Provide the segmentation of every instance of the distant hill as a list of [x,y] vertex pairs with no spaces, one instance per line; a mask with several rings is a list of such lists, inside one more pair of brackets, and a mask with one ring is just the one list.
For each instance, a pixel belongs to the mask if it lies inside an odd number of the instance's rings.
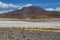
[[47,18],[60,18],[60,12],[54,11],[48,11],[43,9],[43,8],[36,6],[31,6],[29,7],[25,7],[19,10],[12,11],[7,13],[0,14],[0,18],[12,18],[25,19],[34,19]]

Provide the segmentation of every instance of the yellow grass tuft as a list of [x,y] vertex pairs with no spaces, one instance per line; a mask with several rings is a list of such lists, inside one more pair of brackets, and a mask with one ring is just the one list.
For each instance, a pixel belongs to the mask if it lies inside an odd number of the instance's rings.
[[27,30],[38,31],[60,31],[60,28],[31,28],[19,27],[13,27],[1,28],[0,26],[0,29],[4,29],[15,30]]

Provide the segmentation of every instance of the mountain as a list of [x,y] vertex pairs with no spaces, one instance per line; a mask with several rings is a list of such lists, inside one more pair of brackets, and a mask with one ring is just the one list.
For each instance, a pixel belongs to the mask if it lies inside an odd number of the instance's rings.
[[22,9],[13,11],[6,13],[0,14],[0,18],[12,18],[25,19],[34,19],[47,18],[60,18],[60,12],[54,11],[48,11],[43,9],[43,8],[36,6],[32,6],[28,7],[23,7]]

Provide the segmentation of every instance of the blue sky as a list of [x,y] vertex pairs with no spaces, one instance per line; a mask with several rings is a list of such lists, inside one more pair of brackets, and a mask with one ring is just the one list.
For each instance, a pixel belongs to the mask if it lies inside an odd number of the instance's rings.
[[11,3],[17,5],[22,5],[30,3],[34,5],[43,7],[44,8],[51,8],[52,7],[53,8],[60,7],[60,0],[0,0],[1,1],[8,4],[9,3]]
[[[31,5],[35,6],[39,6],[43,8],[48,8],[53,10],[58,7],[59,8],[60,8],[60,0],[0,0],[0,11],[7,10],[16,10],[20,7],[19,6],[21,7],[28,4],[31,6]],[[59,10],[60,10],[60,9],[59,9]]]

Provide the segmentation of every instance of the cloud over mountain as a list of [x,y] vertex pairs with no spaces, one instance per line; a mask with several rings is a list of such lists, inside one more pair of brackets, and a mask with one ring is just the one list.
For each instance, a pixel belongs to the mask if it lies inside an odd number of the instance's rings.
[[28,4],[20,6],[19,5],[9,4],[5,3],[0,1],[0,8],[17,8],[21,9],[23,7],[27,7],[32,6],[32,4]]
[[[24,7],[28,7],[33,5],[31,4],[26,4],[21,6],[12,4],[8,4],[0,1],[0,8],[4,8],[2,9],[7,8],[13,8],[22,9]],[[3,13],[11,11],[12,10],[2,10],[4,11],[0,11],[0,13]]]
[[36,19],[47,18],[51,18],[49,19],[54,18],[60,18],[60,12],[56,11],[47,11],[42,8],[38,6],[31,6],[29,7],[25,7],[21,9],[13,11],[6,13],[0,14],[0,17],[3,18],[12,18],[25,19]]
[[4,3],[0,1],[0,8],[18,8],[19,6],[12,4],[10,4]]
[[55,8],[47,8],[44,10],[51,11],[60,11],[60,7],[56,7],[58,8],[53,9]]
[[[11,3],[7,4],[9,3],[5,3],[1,1],[0,2],[0,8],[4,8],[2,9],[8,8],[12,8],[23,9],[21,8],[25,7],[34,6],[30,3],[26,4],[21,6],[22,5],[16,5]],[[45,8],[45,10],[52,11],[60,11],[60,7],[56,7],[58,8],[53,9],[55,8]],[[11,11],[12,9],[8,10],[6,10],[0,11],[0,13],[3,13]]]
[[4,11],[0,11],[0,13],[4,13],[9,12],[14,10],[2,10]]
[[23,5],[18,8],[18,9],[22,9],[24,7],[34,6],[31,4],[25,4],[27,5]]
[[32,5],[32,4],[26,4],[25,7],[33,6]]

